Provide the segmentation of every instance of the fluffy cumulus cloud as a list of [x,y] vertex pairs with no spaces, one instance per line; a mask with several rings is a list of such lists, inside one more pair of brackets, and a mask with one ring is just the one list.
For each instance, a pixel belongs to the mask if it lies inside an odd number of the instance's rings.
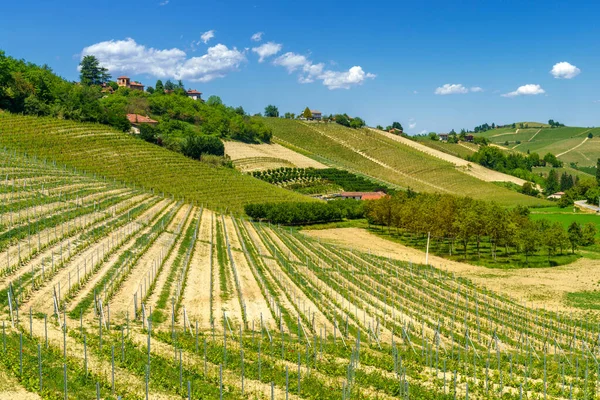
[[221,43],[209,48],[204,56],[188,58],[184,51],[176,48],[168,49],[153,49],[137,43],[131,37],[124,40],[114,40],[97,43],[83,49],[81,56],[90,55],[95,55],[103,66],[109,69],[110,73],[127,73],[137,75],[146,74],[161,78],[185,79],[191,81],[206,82],[218,78],[223,77],[229,72],[237,70],[240,64],[246,61],[245,54],[234,48],[229,48]]
[[272,42],[268,42],[256,47],[251,50],[259,56],[259,62],[263,62],[267,58],[275,55],[281,51],[283,45],[276,43]]
[[291,52],[287,52],[274,60],[273,64],[287,69],[289,73],[299,72],[298,82],[303,83],[311,83],[320,80],[327,87],[331,90],[338,89],[348,89],[354,86],[362,84],[367,79],[373,79],[377,76],[371,73],[367,73],[359,66],[354,66],[346,71],[335,71],[326,69],[324,63],[313,64],[306,56]]
[[575,66],[567,62],[557,62],[552,68],[550,72],[555,78],[560,79],[571,79],[575,77],[580,74],[581,70]]
[[528,84],[521,86],[515,91],[500,95],[506,97],[513,97],[525,95],[536,95],[545,93],[545,91],[540,85],[536,84]]
[[469,88],[466,87],[461,84],[445,84],[442,86],[437,88],[434,92],[437,96],[438,95],[465,94],[471,92],[483,92],[483,88],[477,86]]
[[411,122],[413,123],[409,123],[409,129],[413,129],[417,126],[416,122]]
[[204,32],[201,36],[201,41],[205,44],[207,44],[211,39],[215,37],[215,30],[211,30]]
[[256,32],[251,36],[251,40],[256,42],[260,42],[264,33],[262,32]]

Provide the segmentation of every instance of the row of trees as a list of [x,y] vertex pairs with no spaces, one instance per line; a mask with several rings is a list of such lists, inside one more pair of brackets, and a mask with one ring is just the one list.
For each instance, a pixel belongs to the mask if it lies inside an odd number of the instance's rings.
[[295,225],[339,221],[345,219],[355,219],[364,217],[364,213],[363,202],[349,199],[350,200],[337,200],[326,202],[297,202],[275,203],[246,204],[245,208],[245,213],[254,220],[261,221],[269,221],[276,224]]
[[578,226],[565,230],[561,224],[544,219],[532,220],[529,216],[529,209],[522,207],[517,207],[511,210],[506,209],[492,202],[480,201],[471,198],[434,194],[420,194],[400,192],[395,195],[386,197],[379,200],[365,203],[365,213],[370,223],[382,225],[416,235],[425,235],[429,233],[435,238],[442,238],[461,244],[466,258],[468,244],[475,244],[479,254],[482,241],[490,242],[494,255],[499,245],[508,251],[511,247],[528,257],[544,247],[550,256],[570,247],[573,253],[578,246],[593,244],[596,231],[595,224],[589,224],[584,227]]

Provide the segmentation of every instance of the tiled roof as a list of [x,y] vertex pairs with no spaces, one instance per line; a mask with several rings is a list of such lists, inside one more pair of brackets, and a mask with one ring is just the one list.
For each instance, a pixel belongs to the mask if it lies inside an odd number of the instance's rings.
[[149,123],[158,123],[158,121],[156,121],[148,117],[136,114],[127,114],[127,117],[130,122],[130,123],[134,124]]
[[202,92],[200,92],[194,89],[195,90],[189,90],[188,89],[187,94],[202,94]]

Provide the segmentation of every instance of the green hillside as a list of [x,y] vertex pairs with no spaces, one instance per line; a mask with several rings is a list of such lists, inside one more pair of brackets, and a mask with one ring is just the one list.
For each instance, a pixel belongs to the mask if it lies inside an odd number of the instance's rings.
[[[568,127],[562,127],[554,128],[545,127],[541,128],[501,128],[479,133],[476,135],[485,137],[492,143],[506,148],[523,152],[536,152],[542,156],[547,153],[555,154],[562,161],[567,164],[574,162],[581,166],[591,166],[596,164],[596,161],[600,154],[600,128]],[[537,123],[529,123],[530,125],[544,125]],[[594,136],[588,139],[590,133]]]
[[0,146],[52,161],[95,174],[112,178],[127,184],[141,186],[159,193],[170,194],[187,201],[205,205],[213,209],[241,213],[245,204],[255,202],[278,201],[311,201],[310,198],[279,188],[231,169],[213,166],[190,159],[182,155],[125,134],[104,125],[74,122],[50,118],[18,116],[7,113],[0,113]]
[[527,205],[537,205],[545,202],[542,200],[525,196],[488,182],[482,181],[459,171],[455,166],[366,129],[350,129],[337,124],[324,124],[304,123],[299,121],[273,118],[269,118],[264,121],[272,128],[275,140],[304,153],[318,160],[340,168],[358,172],[405,188],[409,187],[417,191],[447,193],[470,196],[474,198],[493,200],[506,205],[522,204]]

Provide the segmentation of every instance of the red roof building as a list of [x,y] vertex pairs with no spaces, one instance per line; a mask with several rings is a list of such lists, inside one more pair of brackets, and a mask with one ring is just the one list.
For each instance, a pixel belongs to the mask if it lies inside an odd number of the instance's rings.
[[158,121],[156,121],[146,116],[138,115],[140,114],[127,114],[127,117],[131,124],[135,126],[141,124],[145,123],[147,124],[154,125],[158,124]]
[[345,192],[341,193],[341,197],[346,199],[367,200],[378,200],[386,196],[387,196],[387,194],[383,192],[379,191],[377,192]]
[[186,95],[194,100],[202,100],[201,97],[202,93],[194,89],[189,89],[191,90],[187,90]]
[[125,76],[121,76],[117,78],[117,83],[119,87],[126,87],[135,90],[139,90],[143,91],[144,89],[144,85],[140,83],[135,81],[131,81],[129,77]]

